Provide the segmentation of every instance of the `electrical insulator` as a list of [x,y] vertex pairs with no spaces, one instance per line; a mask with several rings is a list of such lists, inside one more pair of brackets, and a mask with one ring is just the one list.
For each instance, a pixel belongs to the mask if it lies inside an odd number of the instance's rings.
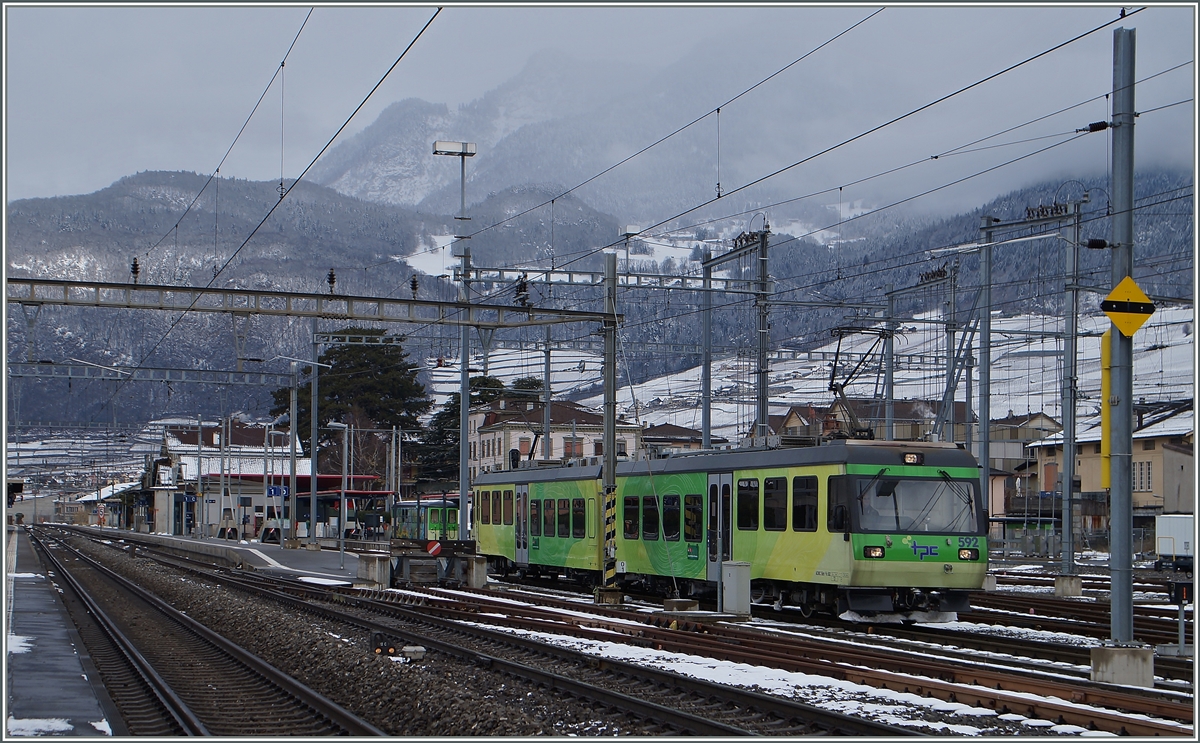
[[529,306],[529,295],[527,278],[525,274],[522,275],[517,282],[516,289],[516,299],[519,304],[523,306]]
[[138,278],[140,271],[139,261],[135,256],[131,265],[131,272],[134,284],[137,284]]
[[334,289],[336,282],[336,276],[334,270],[330,268],[326,279],[329,286],[330,292],[332,294],[334,293]]
[[415,275],[411,277],[410,284],[412,294],[412,298],[415,300],[417,296],[418,290],[418,280]]
[[1085,246],[1089,249],[1103,249],[1109,247],[1107,241],[1103,239],[1088,239]]

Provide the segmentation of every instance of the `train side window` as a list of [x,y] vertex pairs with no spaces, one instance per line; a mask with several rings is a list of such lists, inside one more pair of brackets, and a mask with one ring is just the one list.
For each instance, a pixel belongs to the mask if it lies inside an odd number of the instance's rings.
[[502,507],[502,492],[498,490],[492,492],[492,512],[494,515],[492,523],[498,525],[501,523]]
[[700,542],[702,538],[703,510],[702,496],[697,494],[684,495],[684,539],[688,542]]
[[679,495],[663,495],[662,500],[663,511],[662,516],[662,527],[664,539],[668,541],[678,541],[680,534],[680,499]]
[[503,516],[505,525],[513,525],[513,491],[505,490],[503,497]]
[[757,530],[759,523],[759,480],[750,478],[738,479],[737,494],[737,526],[739,530]]
[[[591,519],[588,524],[587,535],[587,539],[594,539],[596,535],[596,519]],[[587,510],[589,513],[596,514],[596,498],[587,498]]]
[[638,539],[640,534],[640,516],[639,505],[637,496],[626,496],[623,501],[623,537],[626,539]]
[[828,511],[827,526],[830,532],[846,532],[849,527],[849,479],[845,476],[835,476],[828,479]]
[[643,528],[642,532],[644,540],[658,540],[659,536],[659,510],[656,496],[651,495],[649,496],[643,496]]
[[818,503],[818,491],[817,478],[813,476],[793,477],[793,512],[792,527],[793,531],[813,532],[817,531]]
[[479,497],[479,507],[478,511],[479,523],[484,524],[490,524],[490,508],[491,494],[484,490]]
[[529,536],[541,536],[541,518],[540,501],[532,499],[529,503]]
[[586,533],[586,520],[585,499],[581,498],[572,499],[572,538],[584,538]]
[[557,501],[558,515],[558,536],[565,538],[570,536],[570,499],[560,499]]
[[543,506],[543,534],[548,537],[555,537],[556,516],[555,503],[554,499],[545,499]]
[[786,529],[787,513],[787,483],[786,478],[780,477],[778,478],[768,478],[764,479],[763,496],[763,529],[773,531],[782,531]]

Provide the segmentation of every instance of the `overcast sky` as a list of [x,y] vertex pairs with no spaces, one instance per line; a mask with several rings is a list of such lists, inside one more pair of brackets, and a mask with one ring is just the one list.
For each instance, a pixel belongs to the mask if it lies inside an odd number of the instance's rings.
[[[5,200],[88,193],[142,170],[185,170],[209,174],[216,168],[300,29],[311,6],[225,7],[52,7],[5,4]],[[412,97],[453,105],[471,101],[516,74],[534,52],[553,47],[601,65],[614,61],[636,64],[642,74],[685,58],[703,43],[716,59],[743,67],[751,83],[778,70],[778,60],[798,56],[788,43],[805,30],[804,39],[827,38],[874,11],[875,7],[606,7],[446,7],[342,136],[365,128],[390,102]],[[1022,6],[1006,8],[891,7],[842,44],[814,56],[804,73],[836,81],[847,69],[878,68],[878,90],[856,76],[853,93],[859,102],[888,101],[896,94],[898,74],[908,83],[930,85],[906,101],[929,101],[977,71],[996,71],[1114,18],[1117,8],[1074,5],[1057,8]],[[435,7],[317,7],[288,57],[283,83],[284,173],[289,179],[298,175],[434,14]],[[1036,78],[1012,76],[1010,88],[993,88],[972,103],[977,108],[993,107],[1010,121],[1047,114],[1047,99],[1072,104],[1111,83],[1112,27],[1136,27],[1138,78],[1191,62],[1138,88],[1138,111],[1191,98],[1195,92],[1195,8],[1154,6],[1063,50],[1040,67]],[[268,180],[280,177],[280,85],[277,81],[221,171],[224,176]],[[1194,163],[1194,102],[1138,119],[1138,162]],[[1105,118],[1103,103],[1080,112],[1088,121]],[[845,123],[848,136],[873,122],[861,118]]]

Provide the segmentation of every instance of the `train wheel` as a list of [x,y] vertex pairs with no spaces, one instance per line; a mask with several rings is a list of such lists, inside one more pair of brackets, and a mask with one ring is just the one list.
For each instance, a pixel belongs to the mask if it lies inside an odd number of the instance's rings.
[[802,617],[806,618],[811,618],[814,613],[814,607],[812,603],[805,602],[798,605],[798,609]]
[[770,594],[769,594],[768,590],[762,587],[753,587],[752,585],[750,592],[750,596],[752,604],[765,604]]

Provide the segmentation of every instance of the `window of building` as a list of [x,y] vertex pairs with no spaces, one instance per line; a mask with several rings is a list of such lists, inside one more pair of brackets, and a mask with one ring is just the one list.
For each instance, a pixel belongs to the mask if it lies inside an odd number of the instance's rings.
[[564,449],[564,456],[569,458],[572,457],[583,457],[583,449],[584,439],[577,437],[564,437],[563,441]]
[[582,498],[572,499],[572,534],[573,538],[584,538],[586,531],[586,517],[585,500]]
[[594,441],[594,456],[603,456],[603,442],[599,440]]
[[472,441],[470,444],[470,459],[476,459],[476,442]]
[[616,439],[616,454],[619,456],[623,456],[627,455],[627,445],[625,439]]
[[529,532],[530,536],[541,536],[541,516],[540,501],[536,500],[532,500],[529,504]]
[[642,532],[644,540],[657,540],[659,537],[659,509],[657,499],[654,495],[643,496],[642,502],[643,520],[643,527]]
[[738,479],[737,490],[737,526],[739,530],[757,530],[759,522],[759,480],[747,479]]
[[637,496],[626,496],[623,501],[623,535],[625,539],[638,539],[640,531],[640,516],[638,498]]
[[817,478],[813,476],[793,477],[793,516],[792,527],[793,531],[815,532],[817,528],[817,522],[818,506],[817,502],[818,492]]
[[786,529],[787,523],[787,489],[786,478],[765,478],[763,485],[763,529],[774,531],[782,531]]
[[528,437],[522,437],[518,439],[518,450],[523,457],[528,455],[530,452],[532,440]]
[[702,538],[703,506],[703,497],[698,494],[684,495],[684,539],[688,542],[700,542]]
[[543,535],[550,537],[555,537],[556,512],[554,499],[546,499],[544,502],[543,515]]
[[662,526],[664,539],[668,541],[678,541],[680,532],[680,499],[679,495],[664,495],[662,498]]
[[513,525],[513,491],[507,489],[504,493],[504,506],[503,516],[505,525]]
[[1094,445],[1094,453],[1097,454],[1101,454],[1102,452],[1102,444],[1098,443]]
[[1151,439],[1143,440],[1143,444],[1142,446],[1143,450],[1149,451],[1155,449],[1155,440]]
[[570,531],[571,527],[570,520],[570,499],[558,499],[557,503],[558,511],[558,536],[565,538],[570,536]]
[[478,512],[480,524],[490,524],[491,500],[491,494],[485,491],[479,494],[479,507]]

